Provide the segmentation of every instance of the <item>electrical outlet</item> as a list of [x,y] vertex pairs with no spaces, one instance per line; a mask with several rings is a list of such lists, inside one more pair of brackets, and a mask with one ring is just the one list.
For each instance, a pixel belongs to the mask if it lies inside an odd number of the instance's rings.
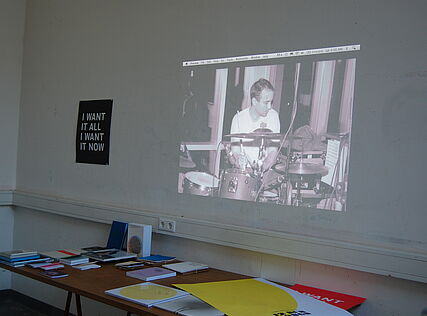
[[159,218],[159,230],[161,230],[171,232],[176,232],[176,221],[165,218]]

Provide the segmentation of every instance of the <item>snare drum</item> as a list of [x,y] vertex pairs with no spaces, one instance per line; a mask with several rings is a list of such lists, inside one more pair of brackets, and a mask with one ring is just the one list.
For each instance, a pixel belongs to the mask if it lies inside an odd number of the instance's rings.
[[220,193],[220,197],[225,198],[236,199],[241,200],[254,201],[256,197],[256,192],[258,188],[257,181],[252,175],[240,169],[234,168],[224,170],[221,178]]
[[184,174],[184,193],[186,193],[203,196],[216,196],[218,192],[219,180],[214,176],[207,173],[194,171],[191,171]]

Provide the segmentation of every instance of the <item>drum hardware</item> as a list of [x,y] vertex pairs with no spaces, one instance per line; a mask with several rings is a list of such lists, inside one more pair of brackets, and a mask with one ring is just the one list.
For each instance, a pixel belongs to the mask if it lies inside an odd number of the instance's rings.
[[293,188],[290,180],[281,183],[278,192],[279,192],[279,196],[278,203],[282,205],[292,205],[292,192]]
[[[299,162],[297,163],[279,163],[273,166],[274,171],[282,175],[288,181],[284,181],[281,183],[280,192],[281,192],[279,200],[281,204],[300,206],[303,198],[302,193],[303,190],[313,190],[314,194],[320,192],[320,185],[321,177],[328,174],[328,168],[320,164],[304,163]],[[296,196],[292,202],[292,190],[296,190]]]
[[192,159],[190,152],[187,147],[185,143],[181,143],[180,148],[179,163],[179,167],[185,169],[191,169],[196,167],[196,165]]
[[261,139],[261,144],[260,142],[259,148],[258,161],[259,161],[263,160],[266,156],[266,148],[265,139],[263,136]]
[[247,157],[243,147],[243,142],[244,141],[240,140],[240,152],[238,156],[238,160],[237,163],[239,167],[241,170],[245,170],[249,162],[249,160]]
[[248,158],[244,150],[242,141],[241,139],[239,143],[240,148],[240,152],[239,153],[235,153],[231,150],[231,146],[232,142],[222,142],[226,145],[224,146],[225,150],[225,155],[228,161],[233,167],[233,168],[237,168],[243,170],[252,169],[250,170],[255,171],[256,167],[254,163],[253,165],[250,160]]
[[190,171],[184,174],[184,193],[188,193],[196,195],[205,196],[216,196],[218,192],[219,183],[219,179],[212,175],[207,173],[194,171]]
[[275,189],[280,186],[280,185],[284,180],[285,182],[285,176],[281,174],[276,172],[274,169],[270,169],[262,175],[261,180],[261,187],[266,190]]
[[277,205],[279,202],[279,197],[278,193],[271,191],[267,191],[262,192],[259,197],[259,201],[262,202],[276,203]]
[[[282,139],[283,135],[284,134],[278,133],[274,133],[272,132],[268,129],[258,129],[251,133],[237,133],[224,135],[224,137],[233,137],[237,138],[254,139],[261,139],[259,138],[278,140]],[[287,140],[296,139],[305,139],[307,138],[303,136],[291,135],[287,137]],[[264,130],[268,130],[269,131],[264,131]]]
[[328,171],[328,168],[322,165],[318,165],[309,163],[293,163],[289,165],[288,172],[290,181],[294,184],[294,188],[296,189],[296,197],[292,204],[295,206],[301,206],[303,202],[302,199],[302,190],[307,189],[313,189],[314,192],[318,192],[320,189],[320,181],[321,177],[327,175]]
[[196,165],[193,161],[193,160],[186,157],[180,156],[179,159],[179,167],[185,169],[191,169],[196,167]]
[[223,198],[228,198],[241,200],[254,201],[258,185],[258,180],[251,174],[243,170],[236,168],[231,168],[223,171],[221,178],[219,196]]
[[320,135],[323,136],[323,137],[336,140],[340,140],[349,136],[350,133],[348,132],[344,132],[346,133],[325,133]]
[[[224,135],[228,137],[240,138],[239,142],[227,142],[225,147],[228,160],[235,167],[223,170],[220,179],[219,197],[253,201],[257,200],[264,201],[270,201],[274,200],[279,204],[283,204],[290,205],[292,198],[292,189],[294,188],[298,190],[301,186],[302,181],[297,178],[293,185],[290,180],[288,159],[289,153],[285,160],[278,153],[275,161],[280,162],[265,170],[262,167],[262,161],[266,158],[267,146],[267,140],[274,140],[281,139],[283,142],[283,135],[279,133],[274,133],[267,129],[258,129],[251,133],[239,133]],[[251,139],[259,141],[259,149],[258,160],[251,164],[244,153],[242,137],[244,139]],[[231,148],[232,144],[240,145],[240,154],[232,153]],[[269,196],[267,198],[263,193],[273,189],[277,191],[276,197]],[[295,173],[306,172],[310,173],[314,171],[309,168],[296,169],[293,165]],[[303,139],[306,137],[290,135],[286,140],[299,139]],[[319,170],[313,170],[320,174],[325,171]],[[269,175],[270,171],[276,174],[275,176]],[[293,181],[296,176],[292,176]]]
[[237,160],[233,153],[231,149],[231,144],[228,142],[226,142],[224,147],[225,149],[225,154],[228,161],[232,166],[236,166],[237,164]]
[[318,150],[320,151],[308,151],[303,153],[298,151],[292,151],[289,159],[290,163],[295,163],[299,161],[306,163],[313,163],[318,165],[320,164],[324,165],[326,157],[326,151],[322,151]]
[[223,135],[226,137],[244,138],[247,139],[258,139],[262,138],[267,139],[277,139],[277,140],[281,139],[282,135],[283,134],[278,133],[266,132],[254,132],[250,133],[239,133]]

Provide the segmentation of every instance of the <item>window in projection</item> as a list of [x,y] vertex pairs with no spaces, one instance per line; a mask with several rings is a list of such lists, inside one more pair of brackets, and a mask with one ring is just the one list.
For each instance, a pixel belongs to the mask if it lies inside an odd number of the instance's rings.
[[355,57],[338,58],[336,53],[332,59],[323,55],[294,59],[272,59],[270,64],[264,60],[259,64],[241,62],[237,63],[228,62],[216,65],[183,67],[182,101],[180,133],[178,192],[188,194],[275,204],[285,206],[298,206],[339,211],[345,210],[348,191],[348,182],[353,102],[355,79],[356,61]]

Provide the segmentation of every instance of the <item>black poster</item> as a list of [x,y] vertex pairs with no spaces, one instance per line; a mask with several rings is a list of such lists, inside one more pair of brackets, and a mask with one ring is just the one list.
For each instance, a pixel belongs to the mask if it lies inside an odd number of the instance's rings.
[[76,162],[79,163],[102,164],[106,165],[109,164],[109,149],[110,131],[112,108],[113,100],[109,99],[104,100],[96,100],[80,101],[79,106],[76,139]]

